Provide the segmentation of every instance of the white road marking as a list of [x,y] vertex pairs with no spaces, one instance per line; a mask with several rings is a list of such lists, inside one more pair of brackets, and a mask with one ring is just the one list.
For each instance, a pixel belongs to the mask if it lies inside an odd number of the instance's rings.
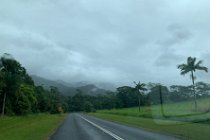
[[80,117],[84,120],[91,124],[97,128],[101,130],[107,134],[111,136],[117,140],[124,140],[124,139],[111,132],[110,131],[105,129],[98,125],[94,123],[79,115],[78,116]]

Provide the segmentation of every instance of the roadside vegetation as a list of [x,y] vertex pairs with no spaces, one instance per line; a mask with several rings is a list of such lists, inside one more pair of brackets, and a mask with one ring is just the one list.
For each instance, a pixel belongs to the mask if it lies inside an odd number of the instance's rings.
[[[158,83],[148,83],[148,84],[137,82],[139,83],[134,82],[133,87],[129,86],[124,86],[118,87],[116,91],[112,91],[108,92],[104,95],[99,94],[95,96],[88,95],[84,93],[79,88],[74,96],[65,96],[55,87],[47,88],[43,86],[36,86],[33,80],[22,65],[9,54],[4,54],[0,59],[0,111],[2,116],[7,115],[7,116],[18,115],[22,115],[40,113],[46,113],[50,112],[52,114],[70,112],[75,112],[79,111],[92,112],[103,109],[124,108],[134,107],[139,106],[139,112],[141,112],[141,107],[151,105],[161,105],[161,113],[164,114],[163,109],[163,104],[170,103],[176,103],[186,101],[192,101],[196,102],[197,99],[207,98],[210,97],[210,84],[199,82],[195,83],[195,77],[190,76],[193,80],[193,85],[187,86],[177,85],[165,86]],[[194,74],[195,70],[202,70],[209,71],[206,67],[201,66],[202,60],[197,63],[195,58],[189,57],[187,60],[187,64],[183,64],[178,66],[181,70],[181,74],[185,74],[189,72]],[[208,106],[205,110],[197,108],[191,109],[197,112],[204,112],[209,111]]]
[[208,68],[200,65],[203,63],[201,60],[197,62],[196,63],[196,58],[188,57],[187,62],[188,63],[184,64],[178,65],[178,69],[181,69],[181,75],[186,75],[184,74],[190,73],[190,76],[192,80],[193,92],[195,106],[195,110],[197,110],[197,103],[196,99],[197,99],[196,95],[195,78],[196,80],[195,74],[196,70],[198,70],[208,72]]
[[[55,87],[47,88],[43,86],[36,86],[33,80],[22,65],[9,54],[3,54],[0,59],[0,112],[2,117],[0,117],[0,139],[15,139],[17,140],[22,138],[33,139],[43,139],[63,120],[65,115],[61,114],[68,112],[97,112],[90,114],[98,117],[127,124],[150,129],[157,131],[165,132],[195,139],[205,139],[209,136],[206,130],[210,130],[209,124],[210,116],[210,84],[202,82],[203,81],[196,82],[195,74],[196,70],[202,70],[208,73],[208,68],[202,66],[202,61],[195,62],[197,58],[189,57],[186,64],[178,65],[177,69],[181,69],[181,74],[184,75],[191,72],[192,85],[187,86],[177,85],[166,86],[159,83],[148,83],[134,82],[133,86],[122,86],[117,88],[116,91],[110,91],[105,94],[99,94],[95,96],[88,95],[78,89],[76,94],[72,96],[65,96]],[[33,135],[30,133],[36,130],[40,130]],[[56,115],[48,115],[51,114],[60,114],[60,116]],[[20,133],[20,137],[16,136]]]
[[176,103],[168,103],[163,105],[163,110],[161,110],[161,105],[159,105],[145,106],[141,108],[141,112],[137,111],[140,109],[137,107],[128,108],[105,110],[99,110],[95,113],[106,114],[125,116],[140,117],[156,119],[163,119],[180,121],[185,122],[205,122],[206,120],[210,120],[210,112],[209,114],[210,106],[210,98],[206,98],[208,99],[200,99],[197,101],[199,105],[198,108],[199,111],[194,112],[194,107],[193,105],[194,101],[188,101]]
[[139,127],[151,131],[163,133],[170,135],[174,135],[178,137],[186,139],[199,140],[209,140],[210,134],[209,132],[210,128],[210,115],[209,111],[210,103],[210,98],[205,99],[198,99],[197,101],[198,105],[197,109],[206,111],[194,111],[194,101],[188,101],[176,103],[168,103],[163,105],[164,110],[164,114],[161,113],[161,105],[157,105],[147,106],[141,107],[141,112],[139,112],[139,108],[137,107],[117,109],[105,110],[99,110],[94,113],[88,113],[90,115],[107,120],[124,124],[132,126]]
[[40,86],[36,86],[35,87],[34,82],[24,67],[9,54],[4,54],[0,59],[0,108],[1,116],[7,115],[11,116],[16,115],[25,115],[35,113],[46,112],[50,112],[51,114],[60,113],[66,112],[67,108],[67,106],[65,103],[65,98],[64,96],[60,94],[56,87],[52,87],[49,89],[45,89],[44,87]]
[[[153,84],[148,86],[150,91],[145,94],[139,91],[145,91],[144,84],[137,83],[135,88],[128,87],[124,87],[118,88],[118,94],[125,95],[133,90],[139,92],[139,107],[135,107],[129,108],[126,106],[128,102],[129,96],[128,96],[123,100],[125,104],[124,108],[118,109],[100,110],[94,113],[90,113],[90,115],[104,119],[116,122],[134,126],[143,128],[152,131],[166,133],[171,135],[175,135],[182,138],[186,139],[201,140],[208,140],[210,136],[209,130],[210,130],[210,91],[209,84],[201,82],[195,83],[195,70],[202,70],[208,73],[208,68],[201,65],[203,61],[198,61],[196,64],[196,58],[188,57],[187,64],[178,65],[177,69],[181,69],[181,76],[191,72],[190,78],[192,79],[192,86],[185,86],[173,85],[168,88],[159,84],[155,85]],[[144,102],[143,107],[140,108],[141,99]],[[194,101],[194,107],[192,106]]]
[[[164,134],[173,135],[184,139],[197,140],[209,140],[210,134],[209,132],[210,128],[209,122],[205,122],[208,124],[202,123],[180,123],[168,120],[155,120],[151,118],[137,117],[133,117],[120,115],[116,115],[100,113],[90,113],[90,115],[103,119],[119,123],[131,126],[142,128],[149,131],[162,133]],[[138,112],[138,107],[137,110]]]
[[47,140],[50,135],[54,132],[59,125],[60,124],[62,123],[66,116],[66,114],[59,115],[43,114],[37,114],[35,115],[20,116],[6,117],[0,117],[0,140]]

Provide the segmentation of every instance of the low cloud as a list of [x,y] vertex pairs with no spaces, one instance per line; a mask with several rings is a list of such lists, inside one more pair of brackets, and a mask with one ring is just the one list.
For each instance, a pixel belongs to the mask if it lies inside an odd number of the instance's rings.
[[[210,21],[208,17],[209,9],[206,5],[210,4],[206,1],[193,2],[189,0],[185,0],[182,2],[159,0],[155,1],[151,0],[129,1],[115,0],[117,1],[105,0],[100,1],[94,0],[80,0],[76,1],[70,0],[62,0],[58,1],[52,0],[22,1],[2,0],[0,6],[0,50],[1,54],[6,52],[11,54],[25,66],[29,73],[45,77],[54,80],[60,79],[68,82],[77,81],[81,81],[112,82],[118,85],[130,84],[134,81],[150,82],[160,82],[166,84],[178,84],[188,82],[189,79],[181,77],[177,68],[177,64],[185,62],[188,56],[194,56],[206,60],[205,63],[209,59],[206,54],[210,52],[209,47],[210,42],[208,38],[209,35],[208,30]],[[208,79],[199,75],[200,80],[210,81]]]

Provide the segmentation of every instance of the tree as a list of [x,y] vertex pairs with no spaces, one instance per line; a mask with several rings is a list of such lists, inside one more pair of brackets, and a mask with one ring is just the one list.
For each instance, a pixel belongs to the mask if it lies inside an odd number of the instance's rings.
[[157,84],[153,86],[148,93],[149,94],[147,94],[151,105],[154,105],[161,104],[162,101],[162,103],[164,102],[168,102],[169,92],[168,88],[167,87],[160,84]]
[[58,87],[55,87],[51,86],[50,89],[50,107],[51,105],[50,113],[53,114],[62,113],[60,112],[62,108],[63,111],[62,102],[62,96],[58,89],[56,88]]
[[57,88],[53,87],[50,88],[50,90],[45,89],[41,86],[35,87],[34,82],[31,77],[27,73],[25,68],[9,54],[5,54],[0,57],[0,111],[2,115],[2,116],[6,114],[9,115],[22,115],[30,113],[44,112],[59,113],[66,111],[68,107],[67,106],[67,98],[61,94],[60,93]]
[[203,66],[201,66],[202,62],[202,60],[201,60],[196,63],[196,58],[194,57],[188,57],[187,60],[187,64],[182,64],[178,65],[178,67],[176,68],[181,69],[181,75],[184,75],[190,72],[191,73],[190,77],[191,77],[193,85],[194,100],[195,106],[195,110],[197,110],[197,103],[196,98],[195,83],[195,78],[194,74],[196,71],[197,70],[201,70],[207,72],[208,72],[208,68]]
[[199,82],[195,84],[198,97],[198,98],[207,97],[209,96],[210,90],[210,85],[206,83],[202,82]]
[[77,93],[72,97],[71,107],[72,111],[83,111],[84,109],[84,103],[85,101],[84,96],[81,90],[77,89]]
[[17,97],[16,101],[15,110],[14,110],[16,114],[20,115],[24,115],[31,112],[32,111],[32,107],[36,104],[37,100],[34,93],[34,87],[30,85],[21,84]]
[[[2,107],[1,112],[2,110],[1,115],[4,116],[5,112],[5,106],[6,102],[7,94],[8,93],[15,89],[16,88],[16,84],[12,83],[17,80],[17,75],[16,75],[19,71],[20,69],[18,68],[21,68],[19,63],[13,59],[13,57],[9,54],[5,53],[0,59],[0,63],[1,79],[1,83],[3,95]],[[11,87],[10,87],[7,85],[11,85]]]
[[117,104],[118,108],[122,108],[122,107],[124,108],[136,106],[139,104],[137,104],[138,100],[138,93],[133,87],[125,86],[121,86],[123,87],[119,87],[118,86],[117,91],[116,97],[118,98],[118,102]]
[[34,88],[35,96],[37,100],[35,108],[32,109],[34,109],[33,112],[47,112],[49,110],[50,106],[50,97],[49,99],[50,95],[50,93],[47,89],[46,91],[42,86],[37,86]]
[[[0,63],[0,97],[2,93],[3,92],[3,88],[6,86],[5,83],[4,78],[5,80],[5,72],[3,71],[4,69],[4,67],[1,60]],[[3,116],[4,115],[5,101],[6,97],[6,93],[3,93],[4,95],[3,100],[2,111],[1,115]]]
[[[8,114],[12,114],[14,113],[18,114],[22,114],[21,108],[24,110],[28,108],[29,111],[30,109],[30,105],[29,105],[32,100],[30,100],[30,96],[31,98],[35,92],[31,92],[31,96],[28,91],[34,87],[33,81],[30,76],[26,73],[26,69],[17,61],[9,54],[5,53],[0,59],[0,81],[1,79],[0,86],[1,93],[0,96],[0,108],[2,116],[6,113]],[[25,109],[23,108],[26,107]]]
[[138,92],[139,94],[138,95],[138,99],[139,103],[138,101],[139,105],[139,113],[140,111],[140,107],[141,101],[140,94],[141,96],[141,91],[145,91],[148,89],[145,88],[146,84],[142,83],[138,82],[140,83],[137,83],[134,81],[135,86],[136,84],[135,88]]
[[94,109],[93,104],[91,102],[87,101],[85,101],[84,104],[84,111],[88,113],[93,111]]
[[169,97],[170,101],[177,102],[186,101],[191,99],[192,98],[191,95],[193,91],[192,88],[192,86],[185,86],[177,85],[173,85],[171,86],[170,87],[170,93]]

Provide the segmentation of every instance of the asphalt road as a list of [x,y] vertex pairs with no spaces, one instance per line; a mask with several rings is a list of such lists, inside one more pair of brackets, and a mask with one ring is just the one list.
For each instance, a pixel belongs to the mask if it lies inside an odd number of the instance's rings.
[[149,132],[142,129],[132,127],[115,123],[92,117],[81,114],[75,114],[77,113],[73,114],[70,114],[65,121],[61,126],[55,133],[51,138],[50,140],[178,140],[178,138],[176,138],[169,136],[161,134]]

